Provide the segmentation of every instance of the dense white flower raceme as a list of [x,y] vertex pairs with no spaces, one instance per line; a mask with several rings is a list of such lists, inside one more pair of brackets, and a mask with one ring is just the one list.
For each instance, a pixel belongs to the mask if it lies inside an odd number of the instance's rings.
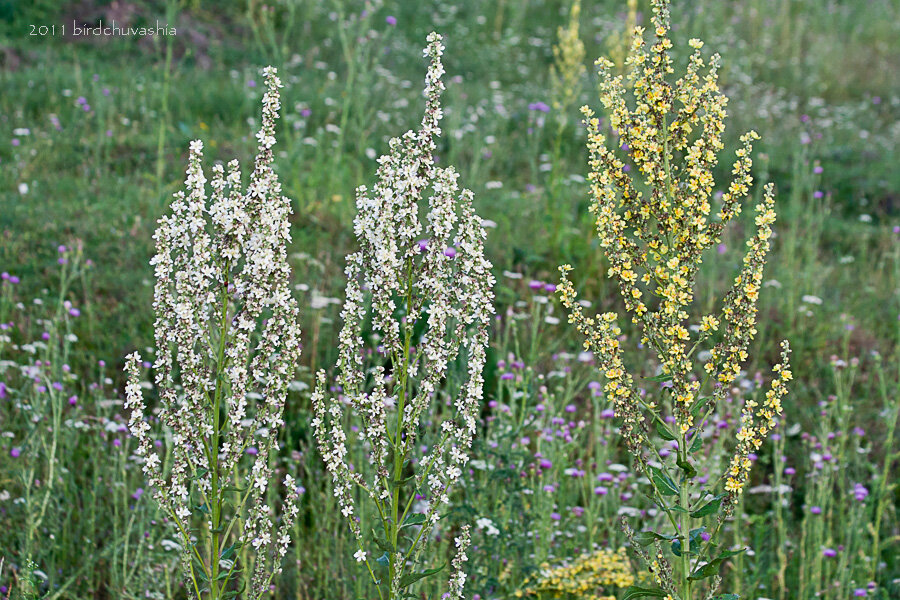
[[[278,572],[289,542],[288,532],[297,513],[297,485],[289,475],[283,480],[288,493],[277,532],[265,498],[271,476],[270,457],[278,450],[277,433],[281,424],[288,384],[300,354],[299,310],[290,292],[286,247],[290,240],[290,200],[282,196],[280,183],[272,167],[275,122],[279,115],[281,83],[273,67],[264,70],[266,84],[255,164],[247,189],[243,191],[238,161],[212,167],[212,181],[207,181],[201,165],[203,142],[192,141],[185,190],[175,194],[170,215],[161,217],[154,238],[156,242],[154,295],[156,358],[153,368],[160,397],[159,421],[171,431],[172,467],[165,473],[159,452],[152,443],[140,385],[140,357],[137,352],[128,357],[127,409],[131,410],[130,429],[139,442],[138,454],[144,458],[143,470],[161,506],[174,517],[184,539],[186,569],[199,562],[208,580],[219,573],[219,559],[203,555],[191,542],[191,514],[202,513],[219,556],[232,543],[252,547],[256,552],[250,597],[255,598],[267,590],[273,573]],[[241,459],[251,447],[258,450],[241,482],[234,480]],[[224,501],[227,496],[237,508],[228,508]],[[229,520],[240,521],[232,529]]]
[[[459,189],[456,170],[436,166],[433,154],[440,134],[443,48],[439,34],[431,33],[425,53],[430,60],[425,89],[426,109],[420,128],[391,140],[389,153],[380,157],[374,188],[358,187],[354,231],[361,250],[347,257],[347,280],[336,382],[341,388],[341,398],[327,398],[325,372],[318,372],[313,401],[316,414],[313,424],[319,448],[334,482],[334,493],[359,543],[358,561],[365,560],[359,510],[353,501],[355,486],[362,488],[380,514],[389,550],[388,597],[399,598],[408,561],[417,559],[467,462],[482,400],[482,377],[493,298],[494,279],[483,249],[485,230],[472,205],[472,191]],[[344,403],[361,419],[362,427],[352,438],[363,446],[374,469],[368,478],[349,464],[350,441],[343,427]],[[437,439],[421,456],[417,443],[424,421],[441,421]],[[398,529],[414,515],[418,533],[406,549],[397,544]],[[362,328],[369,318],[378,338],[372,362],[365,360],[367,345]],[[467,368],[457,388],[447,385],[450,365],[461,356]],[[469,533],[466,527],[458,542],[459,554],[453,565],[462,568]],[[451,597],[460,597],[465,576],[461,571],[451,576]],[[410,511],[417,493],[422,499],[417,514]],[[449,398],[451,414],[437,407]]]

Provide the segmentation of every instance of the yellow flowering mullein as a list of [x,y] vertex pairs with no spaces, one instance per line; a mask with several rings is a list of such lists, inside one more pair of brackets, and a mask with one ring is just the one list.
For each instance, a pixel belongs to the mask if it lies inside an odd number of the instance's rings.
[[[686,72],[676,82],[671,80],[668,0],[653,0],[653,19],[656,41],[647,49],[642,28],[636,27],[631,52],[626,60],[634,101],[630,110],[623,77],[613,73],[614,63],[602,58],[597,61],[601,78],[601,98],[616,140],[609,145],[592,110],[584,106],[590,155],[592,206],[600,241],[610,263],[609,277],[617,279],[626,310],[641,330],[641,343],[655,349],[663,372],[652,381],[666,381],[670,402],[655,401],[652,394],[641,396],[624,364],[616,312],[591,317],[584,314],[568,275],[572,267],[563,265],[560,295],[570,314],[569,321],[586,337],[585,348],[594,352],[606,379],[605,391],[622,423],[620,431],[640,470],[649,478],[653,500],[664,510],[676,532],[670,536],[648,531],[635,534],[638,545],[657,544],[655,574],[661,587],[647,593],[688,600],[695,581],[714,576],[728,552],[714,554],[715,537],[727,514],[731,513],[750,472],[750,457],[774,426],[790,379],[788,342],[782,342],[781,364],[775,366],[775,379],[761,404],[749,399],[744,408],[735,452],[727,472],[706,492],[692,483],[697,472],[690,457],[700,449],[703,424],[736,379],[756,331],[756,306],[775,216],[773,190],[769,184],[756,210],[756,230],[733,286],[724,299],[721,312],[693,319],[687,311],[694,299],[693,288],[704,250],[719,243],[724,227],[738,214],[752,184],[751,142],[759,137],[752,131],[742,136],[730,183],[713,218],[711,203],[718,152],[722,150],[726,99],[717,84],[718,54],[706,64],[701,54],[703,43],[693,38]],[[666,442],[677,441],[674,465],[664,461],[649,436],[653,430]],[[716,514],[715,532],[701,549],[697,538],[705,528],[691,529],[692,521]],[[682,568],[672,571],[659,549],[659,541],[670,541]],[[711,348],[702,370],[694,368],[694,352],[706,342]],[[642,182],[636,185],[616,148],[627,153]],[[660,410],[670,404],[674,424],[670,428]],[[724,479],[724,492],[709,496]]]
[[625,548],[615,550],[602,548],[589,553],[584,553],[568,563],[553,567],[544,563],[533,577],[525,580],[526,589],[515,592],[515,597],[533,597],[574,598],[594,600],[614,600],[616,596],[612,592],[632,585],[635,581]]
[[569,108],[575,104],[579,93],[582,79],[586,72],[584,64],[585,54],[585,49],[579,33],[579,24],[581,9],[580,0],[575,0],[570,9],[568,26],[558,28],[558,44],[553,47],[554,63],[551,67],[552,105],[557,114],[561,128],[565,123],[565,115]]
[[555,233],[566,230],[560,222],[562,214],[559,208],[559,185],[562,174],[560,170],[562,145],[566,127],[570,121],[569,111],[577,104],[583,78],[587,70],[584,63],[586,52],[578,30],[581,12],[581,0],[574,0],[570,8],[568,25],[558,28],[558,43],[553,47],[554,61],[550,71],[550,89],[551,101],[557,126],[553,147],[550,177],[550,192],[547,196],[546,212],[554,225],[549,229]]

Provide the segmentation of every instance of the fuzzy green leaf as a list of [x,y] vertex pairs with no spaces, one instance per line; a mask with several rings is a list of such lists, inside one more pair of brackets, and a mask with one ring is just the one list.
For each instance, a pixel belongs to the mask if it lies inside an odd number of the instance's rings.
[[427,519],[426,515],[418,513],[413,513],[408,515],[401,527],[404,527],[417,525],[421,525],[425,523]]
[[696,453],[702,446],[703,440],[698,433],[694,438],[689,449],[689,453]]
[[622,600],[631,600],[639,598],[648,597],[663,598],[667,595],[666,592],[658,588],[651,588],[632,585],[626,589],[624,595],[622,596]]
[[668,441],[672,441],[677,440],[675,436],[668,427],[662,419],[658,416],[656,416],[656,430],[659,436],[664,440]]
[[656,376],[645,378],[646,380],[656,382],[663,382],[670,381],[674,378],[672,374],[661,374]]
[[421,579],[439,572],[443,569],[445,565],[441,565],[441,566],[420,572],[407,574],[401,577],[399,584],[400,588],[404,588]]
[[661,494],[674,496],[679,494],[679,490],[674,482],[665,472],[658,468],[651,466],[651,477]]
[[220,556],[220,560],[227,560],[242,546],[241,542],[236,542],[222,550]]
[[712,398],[712,396],[706,396],[698,399],[691,408],[690,410],[691,416],[698,417],[703,408],[707,405]]
[[674,539],[675,535],[668,535],[660,534],[656,532],[647,530],[649,531],[643,531],[637,532],[634,536],[635,541],[641,546],[646,546],[657,540],[664,540],[668,541]]
[[689,515],[694,518],[700,518],[717,512],[721,506],[722,499],[725,497],[725,494],[720,494],[715,496],[708,502],[696,510]]
[[724,551],[716,558],[710,561],[705,565],[696,570],[688,579],[694,581],[717,575],[721,565],[726,559],[745,551],[745,548],[738,551]]
[[687,459],[679,456],[676,460],[676,465],[684,471],[686,478],[693,478],[697,473],[696,469],[693,466]]

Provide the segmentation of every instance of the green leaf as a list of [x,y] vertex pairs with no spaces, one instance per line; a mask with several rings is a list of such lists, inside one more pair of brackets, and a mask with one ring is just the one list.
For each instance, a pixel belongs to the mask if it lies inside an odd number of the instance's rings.
[[716,558],[710,561],[705,565],[696,570],[688,579],[694,581],[717,575],[721,565],[726,559],[745,551],[747,549],[742,549],[738,551],[724,551]]
[[223,596],[222,595],[223,600],[231,600],[239,597],[243,594],[246,589],[246,582],[242,580],[240,587],[236,590],[225,592]]
[[195,570],[196,577],[199,582],[206,583],[210,580],[203,568]]
[[668,427],[662,419],[656,414],[656,430],[659,436],[664,440],[668,441],[672,441],[677,440],[675,436]]
[[656,467],[650,466],[651,477],[661,494],[666,495],[678,495],[679,491],[673,480],[662,470]]
[[413,513],[408,515],[401,527],[404,527],[424,524],[427,520],[426,515],[418,513]]
[[696,540],[699,535],[706,531],[707,527],[705,525],[694,529],[689,530],[689,538],[692,543]]
[[695,434],[694,438],[689,449],[689,453],[696,453],[702,446],[703,441],[699,434]]
[[694,518],[700,518],[717,512],[721,506],[722,499],[725,497],[725,494],[719,494],[715,496],[708,502],[696,510],[690,513],[690,516]]
[[[690,547],[695,549],[698,547],[695,543],[698,536],[706,530],[706,526],[701,526],[701,527],[690,530],[689,535]],[[671,549],[674,554],[679,557],[682,556],[682,551],[681,538],[673,540]],[[697,556],[699,553],[695,550],[691,550],[687,552],[687,556]]]
[[415,475],[411,475],[405,478],[397,479],[393,479],[389,482],[389,486],[393,489],[394,488],[405,486],[404,485],[415,478]]
[[445,565],[441,565],[440,567],[430,569],[420,572],[407,574],[401,577],[399,584],[400,588],[404,588],[421,579],[439,572],[443,569]]
[[389,564],[389,557],[388,552],[384,552],[382,556],[378,557],[376,560],[377,563],[382,565],[384,566],[388,566]]
[[668,541],[674,539],[676,535],[668,535],[660,534],[656,532],[647,530],[649,531],[645,531],[637,532],[634,536],[635,541],[641,546],[646,546],[657,540],[664,540]]
[[627,588],[621,600],[632,600],[637,598],[648,597],[663,598],[667,595],[666,592],[658,588],[651,588],[632,585]]
[[696,469],[693,466],[687,459],[680,456],[676,460],[676,465],[684,471],[686,478],[693,478],[697,473]]
[[672,374],[661,374],[656,376],[645,378],[646,380],[656,382],[663,382],[670,381],[674,378]]
[[690,410],[691,416],[698,417],[703,408],[707,405],[712,398],[712,396],[706,396],[698,399],[691,408]]
[[[676,539],[672,542],[671,549],[674,555],[678,557],[681,557],[683,553],[682,550],[681,539]],[[691,550],[686,553],[689,556],[697,556],[698,552]]]
[[727,594],[722,594],[715,597],[711,600],[739,600],[739,595],[732,593],[725,593]]
[[220,556],[220,560],[227,560],[234,555],[237,550],[242,546],[241,542],[236,542],[222,550]]

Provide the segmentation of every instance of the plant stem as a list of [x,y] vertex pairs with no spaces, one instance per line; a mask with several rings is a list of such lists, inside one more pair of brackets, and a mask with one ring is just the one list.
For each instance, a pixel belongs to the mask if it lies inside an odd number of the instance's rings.
[[[681,596],[682,600],[691,600],[691,582],[689,578],[691,573],[690,566],[690,531],[691,519],[689,511],[689,479],[686,475],[681,478],[680,486],[680,505],[683,510],[680,514],[680,525],[682,544],[681,553],[682,583]],[[686,434],[682,432],[678,451],[682,456],[682,460],[686,461],[687,457]]]
[[[209,468],[211,475],[211,491],[210,495],[211,503],[207,501],[207,507],[210,511],[212,519],[212,540],[210,550],[210,600],[219,599],[220,591],[218,579],[219,571],[220,541],[222,509],[222,494],[219,488],[219,471],[220,407],[225,376],[224,361],[224,355],[228,332],[227,312],[228,308],[228,288],[227,283],[223,285],[222,298],[221,319],[219,331],[220,338],[216,366],[216,387],[213,405],[213,432],[210,447],[210,461]],[[224,272],[230,272],[230,262],[226,261]]]

